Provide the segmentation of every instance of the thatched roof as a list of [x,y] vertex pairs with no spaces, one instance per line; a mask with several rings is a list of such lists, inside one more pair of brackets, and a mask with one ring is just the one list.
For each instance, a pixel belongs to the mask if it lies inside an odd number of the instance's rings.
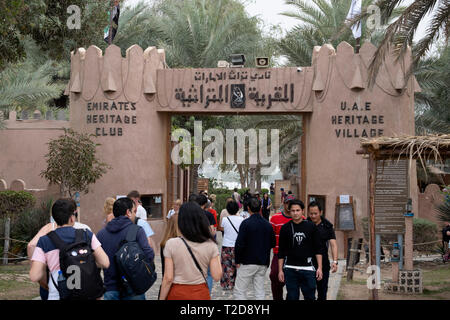
[[364,150],[357,152],[360,154],[372,154],[377,159],[381,160],[385,159],[406,158],[411,160],[415,159],[419,159],[424,167],[427,160],[432,160],[436,163],[441,162],[450,157],[450,134],[444,135],[410,136],[381,137],[369,139],[361,139],[361,145]]

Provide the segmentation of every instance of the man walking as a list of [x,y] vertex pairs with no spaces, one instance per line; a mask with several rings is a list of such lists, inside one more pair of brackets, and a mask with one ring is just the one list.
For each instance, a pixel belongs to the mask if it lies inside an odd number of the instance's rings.
[[[32,254],[31,260],[30,279],[34,282],[39,282],[48,288],[48,300],[60,300],[60,295],[57,286],[58,279],[60,272],[62,273],[60,262],[60,250],[57,243],[53,242],[51,234],[43,234],[38,240]],[[75,221],[76,203],[71,199],[59,199],[52,205],[52,216],[58,227],[53,231],[60,240],[68,245],[74,243],[77,239],[77,232],[74,227]],[[91,231],[85,230],[84,236],[90,245],[97,265],[102,268],[108,268],[111,261],[103,249],[101,243]],[[95,282],[96,278],[92,272],[84,276],[93,280],[92,284],[94,287],[100,284]],[[100,298],[103,292],[103,287],[100,286],[97,297],[91,298]],[[101,285],[100,270],[98,270],[98,278]],[[47,267],[50,272],[47,274]],[[46,230],[51,233],[51,230]]]
[[[322,257],[320,253],[320,239],[319,232],[315,224],[303,218],[304,203],[299,200],[293,200],[289,202],[288,207],[292,220],[282,226],[280,233],[278,258],[279,266],[279,280],[286,283],[287,295],[287,300],[299,300],[299,290],[301,290],[305,300],[315,300],[316,280],[322,280]],[[317,270],[314,266],[313,261],[314,255],[317,260]]]
[[[331,266],[332,273],[337,272],[338,264],[337,258],[338,254],[338,250],[336,238],[332,223],[327,220],[322,214],[322,210],[321,205],[317,202],[313,201],[308,204],[308,220],[313,222],[318,227],[321,243],[322,265],[323,276],[321,280],[316,282],[318,295],[317,300],[326,300],[327,298],[328,283],[330,270],[330,262],[328,256],[328,246],[331,246],[333,260]],[[317,262],[314,258],[314,265],[317,269]]]
[[278,253],[279,237],[280,231],[282,226],[291,220],[288,208],[289,201],[294,200],[294,196],[290,196],[285,198],[284,206],[282,211],[273,215],[270,220],[272,226],[275,234],[276,240],[276,245],[273,249],[273,256],[271,264],[271,269],[269,277],[271,281],[271,288],[273,300],[283,300],[283,288],[285,284],[284,282],[280,282],[278,276],[279,271],[278,264]]
[[[108,223],[103,229],[98,232],[97,236],[100,242],[104,244],[105,251],[111,262],[110,267],[104,270],[104,282],[106,287],[106,291],[104,295],[104,300],[145,300],[145,294],[136,295],[129,287],[125,289],[121,282],[121,279],[115,259],[115,255],[124,240],[125,240],[130,227],[135,223],[137,209],[133,201],[128,198],[121,198],[115,201],[113,207],[113,213],[115,218]],[[136,237],[136,241],[139,245],[147,258],[151,261],[154,259],[154,252],[149,243],[143,228],[139,227]]]
[[242,222],[239,228],[239,232],[235,244],[235,261],[237,268],[237,276],[234,291],[234,296],[235,300],[243,300],[247,299],[247,290],[252,281],[254,285],[255,295],[256,300],[264,300],[265,294],[264,288],[265,274],[270,263],[270,250],[274,247],[276,242],[274,232],[269,222],[262,217],[259,213],[262,204],[255,198],[248,199],[248,209],[250,216]]
[[126,196],[131,199],[132,199],[135,204],[137,208],[137,210],[136,217],[137,217],[145,221],[147,221],[147,212],[143,206],[140,198],[140,194],[137,190],[133,190]]

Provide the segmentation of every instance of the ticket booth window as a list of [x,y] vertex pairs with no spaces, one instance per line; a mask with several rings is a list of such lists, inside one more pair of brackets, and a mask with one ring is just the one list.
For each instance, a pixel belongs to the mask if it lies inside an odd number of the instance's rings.
[[162,210],[162,196],[161,194],[157,194],[155,195],[141,195],[142,206],[146,209],[147,213],[147,219],[160,219],[163,217]]

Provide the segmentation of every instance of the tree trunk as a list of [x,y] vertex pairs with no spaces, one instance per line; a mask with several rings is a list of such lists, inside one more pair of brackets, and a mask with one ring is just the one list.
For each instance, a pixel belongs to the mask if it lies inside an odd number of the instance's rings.
[[262,179],[261,170],[261,164],[258,163],[256,167],[256,190],[260,192],[261,192]]
[[255,182],[256,168],[252,165],[250,168],[250,182],[249,187],[250,189],[250,193],[253,194],[255,193]]
[[194,164],[192,168],[192,192],[196,194],[198,194],[198,176],[199,164]]
[[245,186],[245,178],[242,165],[237,165],[237,169],[240,177],[241,188],[244,188]]

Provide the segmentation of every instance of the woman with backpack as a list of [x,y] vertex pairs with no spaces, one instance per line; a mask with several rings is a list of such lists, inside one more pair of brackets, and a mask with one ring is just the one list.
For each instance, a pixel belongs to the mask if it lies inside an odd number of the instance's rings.
[[165,258],[164,276],[162,282],[160,296],[159,300],[211,300],[208,287],[206,283],[206,275],[209,266],[212,277],[215,281],[219,281],[222,275],[217,244],[209,229],[209,223],[201,207],[197,203],[189,202],[184,204],[180,207],[178,219],[178,227],[182,237],[169,239],[166,243],[163,254]]
[[234,287],[236,276],[236,269],[234,248],[235,246],[235,242],[237,238],[240,225],[244,219],[241,216],[237,215],[239,208],[238,204],[234,201],[228,202],[226,207],[229,215],[221,221],[221,226],[224,231],[221,253],[222,275],[220,282],[221,287],[225,290],[232,290]]

